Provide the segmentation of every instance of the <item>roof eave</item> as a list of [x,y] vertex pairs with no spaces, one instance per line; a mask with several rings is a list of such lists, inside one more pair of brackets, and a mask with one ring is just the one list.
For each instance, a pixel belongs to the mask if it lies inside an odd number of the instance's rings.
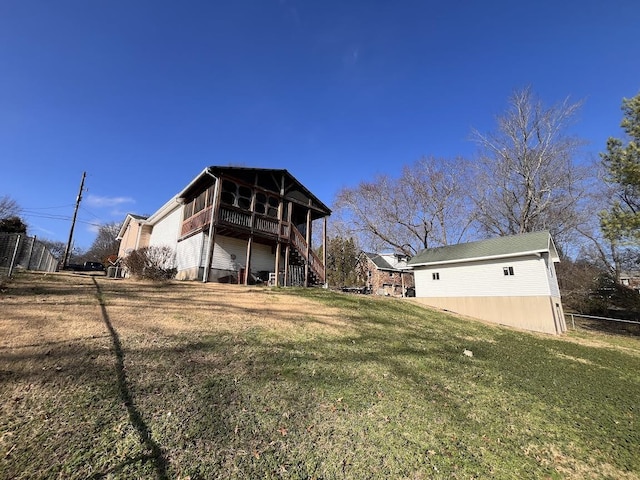
[[409,264],[409,268],[414,268],[418,266],[430,266],[451,264],[458,263],[464,263],[475,262],[485,260],[491,260],[505,258],[511,258],[532,255],[539,255],[542,253],[549,252],[548,248],[539,250],[520,252],[488,256],[466,258],[429,262],[425,262]]
[[176,195],[163,205],[162,207],[149,217],[148,217],[146,221],[140,222],[143,224],[150,225],[154,225],[156,221],[162,218],[177,207],[179,207],[181,204],[177,195]]

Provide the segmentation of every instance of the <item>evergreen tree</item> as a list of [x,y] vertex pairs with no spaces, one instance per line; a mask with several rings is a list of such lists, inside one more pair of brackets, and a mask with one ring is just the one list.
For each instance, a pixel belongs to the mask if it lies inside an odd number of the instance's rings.
[[345,238],[337,236],[327,240],[327,282],[332,286],[355,286],[357,281],[357,269],[359,251],[353,238]]
[[606,170],[605,181],[612,186],[612,201],[608,209],[600,213],[601,227],[604,237],[615,245],[626,244],[638,244],[640,240],[640,93],[631,99],[623,99],[622,108],[624,115],[621,125],[627,136],[626,146],[622,139],[614,138],[608,138],[606,153],[601,154],[603,164]]
[[27,226],[20,217],[16,216],[11,216],[6,218],[0,219],[0,232],[5,233],[13,233],[26,234],[27,230]]

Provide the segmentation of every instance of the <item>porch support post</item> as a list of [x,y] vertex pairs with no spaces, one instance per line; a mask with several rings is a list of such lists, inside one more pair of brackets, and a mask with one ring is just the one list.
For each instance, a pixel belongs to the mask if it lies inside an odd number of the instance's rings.
[[326,289],[328,287],[327,278],[327,270],[326,272],[327,264],[327,218],[326,215],[323,219],[323,261],[324,277],[322,280]]
[[279,270],[279,266],[281,262],[282,248],[282,240],[281,242],[283,224],[284,206],[285,184],[285,179],[284,174],[281,177],[280,195],[278,209],[278,231],[275,258],[275,285],[276,287],[280,286]]
[[247,246],[245,266],[244,281],[245,286],[249,285],[249,282],[248,282],[251,269],[251,257],[253,238],[253,233],[255,226],[255,213],[256,193],[256,189],[255,187],[258,183],[258,177],[256,172],[254,180],[254,185],[251,198],[250,210],[251,214],[251,225],[250,223],[251,232],[248,239]]
[[283,286],[289,286],[289,267],[290,249],[290,245],[291,244],[287,243],[285,248],[284,277]]
[[220,188],[220,179],[216,177],[208,171],[207,173],[214,178],[215,184],[213,201],[212,205],[209,230],[207,251],[203,274],[203,283],[208,282],[209,272],[211,268],[213,260],[213,252],[215,244],[215,223],[218,217],[218,211],[220,200],[221,191]]
[[293,203],[289,200],[288,205],[287,220],[289,224],[289,230],[285,250],[284,275],[283,286],[289,286],[289,268],[290,250],[291,240],[293,233],[292,217]]
[[275,284],[274,286],[278,287],[279,285],[279,267],[282,250],[281,242],[278,239],[278,242],[276,246],[275,261]]
[[250,272],[251,264],[251,253],[252,249],[253,235],[250,235],[247,244],[246,260],[245,264],[244,283],[245,286],[249,285],[248,280]]

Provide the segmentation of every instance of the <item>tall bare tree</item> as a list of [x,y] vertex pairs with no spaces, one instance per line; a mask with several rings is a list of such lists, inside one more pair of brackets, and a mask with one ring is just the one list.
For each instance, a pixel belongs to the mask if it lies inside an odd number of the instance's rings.
[[491,235],[508,235],[548,229],[554,236],[561,237],[570,233],[580,221],[578,213],[578,206],[585,193],[582,183],[587,174],[587,169],[577,165],[575,157],[582,142],[565,132],[582,104],[567,100],[547,108],[527,88],[513,93],[506,111],[497,118],[497,131],[485,134],[474,130],[473,135],[480,148],[477,176],[478,191],[475,196],[477,219],[483,231]]
[[56,259],[62,259],[66,246],[65,242],[52,240],[48,239],[39,238],[39,241],[45,245],[45,246]]
[[442,159],[426,157],[402,169],[401,176],[397,179],[381,174],[369,182],[361,182],[356,188],[343,188],[337,195],[334,208],[344,234],[357,235],[363,248],[373,251],[393,249],[411,256],[424,248],[459,242],[465,235],[471,222],[467,180],[468,163],[463,159]]

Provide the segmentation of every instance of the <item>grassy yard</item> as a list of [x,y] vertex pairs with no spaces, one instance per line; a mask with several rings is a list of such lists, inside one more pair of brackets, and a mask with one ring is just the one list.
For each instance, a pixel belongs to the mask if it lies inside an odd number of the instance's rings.
[[66,274],[21,274],[0,290],[0,478],[30,479],[39,478],[148,478],[152,479],[277,478],[357,479],[368,478],[571,478],[640,479],[640,338],[582,332],[553,337],[514,331],[427,310],[408,301],[338,294],[322,290],[250,288],[217,284],[179,283],[157,284]]

